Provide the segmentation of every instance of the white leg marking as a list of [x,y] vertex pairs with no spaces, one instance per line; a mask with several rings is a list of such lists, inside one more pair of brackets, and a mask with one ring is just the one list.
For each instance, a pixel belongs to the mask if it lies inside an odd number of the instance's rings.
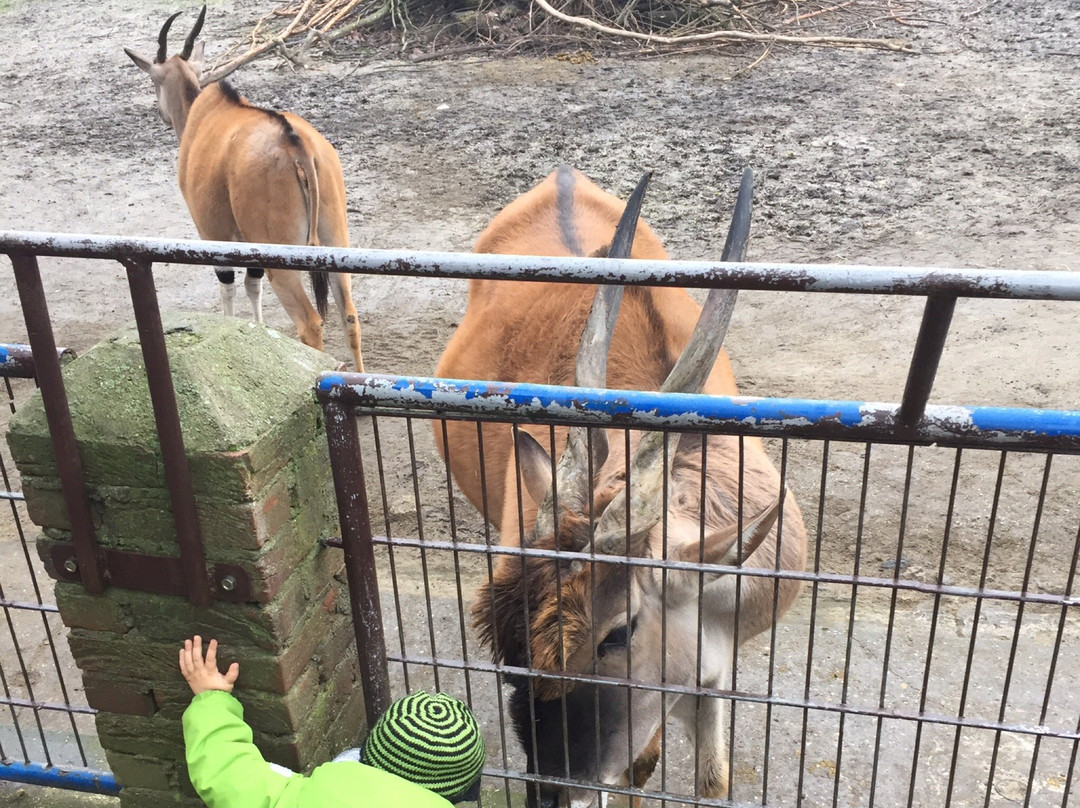
[[262,277],[256,278],[249,275],[245,274],[245,289],[251,306],[252,318],[256,323],[263,323],[262,308],[261,304],[262,296]]
[[235,287],[235,283],[220,283],[220,296],[225,317],[230,317],[234,316],[234,309]]

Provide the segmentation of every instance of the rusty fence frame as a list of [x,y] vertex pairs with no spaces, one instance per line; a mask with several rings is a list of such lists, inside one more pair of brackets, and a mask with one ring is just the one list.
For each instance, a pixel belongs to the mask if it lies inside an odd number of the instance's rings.
[[[1037,453],[1051,455],[1080,455],[1080,410],[1041,410],[1017,408],[926,406],[914,423],[905,423],[903,404],[678,394],[325,371],[320,377],[315,392],[324,410],[342,530],[341,540],[328,543],[345,548],[365,697],[381,711],[390,701],[389,665],[461,671],[468,678],[469,672],[493,674],[499,679],[535,676],[537,669],[487,661],[406,650],[402,636],[400,653],[387,650],[380,600],[376,548],[389,549],[392,572],[394,550],[443,551],[457,559],[466,554],[491,559],[506,556],[606,563],[637,569],[797,580],[812,586],[828,585],[931,596],[936,606],[945,597],[975,602],[977,611],[985,601],[1017,604],[1061,609],[1058,643],[1068,614],[1075,614],[1080,601],[1072,588],[1079,560],[1074,550],[1066,592],[1058,593],[968,586],[900,578],[900,546],[891,576],[804,571],[759,570],[671,560],[600,555],[593,552],[509,547],[459,539],[451,521],[450,538],[378,535],[372,527],[368,492],[381,489],[384,464],[395,460],[382,455],[375,426],[375,459],[364,458],[356,416],[395,420],[467,421],[471,423],[534,424],[746,436],[790,440],[838,441],[858,444],[949,447],[960,450],[993,449],[1006,453]],[[920,728],[936,725],[961,730],[982,730],[1042,741],[1048,738],[1073,744],[1063,806],[1067,805],[1080,744],[1080,723],[1073,729],[1005,720],[1004,708],[997,721],[928,711],[906,711],[810,698],[792,698],[742,689],[726,690],[543,670],[544,679],[638,688],[673,695],[702,695],[773,708],[790,708],[803,711],[803,748],[809,711],[840,716],[842,745],[844,717],[857,716],[881,720],[905,720]],[[650,798],[677,805],[740,805],[667,791],[607,785],[601,790],[627,798]],[[509,768],[487,767],[484,774],[507,783],[577,785],[573,780]],[[363,468],[377,464],[380,480],[368,484]],[[1048,700],[1057,658],[1056,649],[1046,687]],[[394,580],[396,620],[404,620]],[[1016,654],[1015,646],[1008,664],[1012,671]]]
[[[389,693],[371,535],[353,411],[424,412],[432,416],[570,423],[578,412],[592,424],[639,425],[753,435],[786,435],[913,444],[982,445],[1060,452],[1080,452],[1080,412],[927,407],[956,302],[959,297],[1080,301],[1080,272],[1036,271],[564,258],[328,248],[0,231],[0,251],[12,262],[73,529],[73,557],[57,572],[99,594],[108,585],[142,588],[169,577],[184,582],[178,593],[200,606],[215,599],[244,600],[246,585],[219,585],[234,570],[207,569],[173,392],[153,277],[153,263],[311,270],[377,275],[467,279],[471,278],[828,293],[875,294],[926,297],[926,303],[901,402],[895,405],[746,398],[716,399],[573,389],[338,374],[323,375],[315,389],[326,418],[366,698],[373,716],[388,704]],[[155,575],[126,576],[124,559],[112,559],[96,545],[38,262],[39,256],[119,261],[127,271],[181,550],[180,559],[148,559],[159,565]]]
[[[8,501],[21,545],[29,579],[34,592],[34,602],[22,602],[9,599],[0,583],[0,602],[15,651],[19,672],[25,685],[28,699],[13,698],[4,666],[0,659],[0,675],[4,692],[0,702],[9,711],[22,754],[22,761],[0,748],[0,780],[5,780],[101,794],[117,794],[120,788],[111,772],[89,768],[87,753],[75,719],[76,714],[93,715],[97,711],[84,704],[75,704],[69,693],[55,645],[56,640],[48,621],[48,615],[58,613],[57,605],[44,601],[17,504],[25,499],[21,492],[13,490],[12,477],[0,456],[3,489],[0,493],[0,499]],[[13,612],[39,613],[62,698],[60,702],[43,701],[35,695],[14,623]],[[36,367],[30,346],[15,344],[0,344],[0,371],[10,412],[15,413],[15,396],[10,379],[36,380]],[[65,712],[70,720],[72,738],[78,751],[81,767],[56,762],[40,720],[40,711]],[[33,710],[38,739],[45,759],[41,761],[32,759],[16,711],[17,707]],[[74,359],[74,352],[59,347],[56,351],[57,360],[62,363]]]

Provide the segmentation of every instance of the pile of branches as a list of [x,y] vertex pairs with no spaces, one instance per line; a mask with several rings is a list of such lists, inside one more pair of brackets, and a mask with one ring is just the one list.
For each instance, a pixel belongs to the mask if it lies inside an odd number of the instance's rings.
[[899,38],[866,34],[897,30],[896,25],[920,26],[928,22],[917,17],[919,0],[288,0],[261,17],[247,38],[224,55],[205,78],[206,82],[220,79],[241,65],[265,55],[278,55],[297,65],[307,65],[315,53],[335,53],[335,44],[342,40],[379,45],[393,44],[401,54],[415,61],[485,49],[503,50],[631,47],[649,53],[693,50],[749,41],[764,46],[763,57],[774,44],[909,51],[911,46]]

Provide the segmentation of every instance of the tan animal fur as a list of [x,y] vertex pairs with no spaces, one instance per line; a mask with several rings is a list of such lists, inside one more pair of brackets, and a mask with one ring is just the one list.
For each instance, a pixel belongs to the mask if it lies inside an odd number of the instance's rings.
[[[338,155],[332,145],[308,122],[292,113],[271,111],[251,105],[223,81],[199,88],[204,43],[194,44],[205,14],[205,6],[180,55],[166,56],[167,33],[175,14],[166,22],[159,36],[159,51],[153,60],[127,48],[124,52],[153,79],[160,117],[175,130],[180,143],[178,173],[180,188],[201,238],[210,240],[348,247],[345,187]],[[327,272],[311,271],[318,311],[305,293],[299,272],[267,269],[266,275],[305,344],[322,349],[322,324],[326,309]],[[363,370],[359,319],[351,295],[350,275],[342,273],[328,273],[356,368]],[[255,319],[261,322],[260,275],[249,273],[247,287]],[[232,314],[231,272],[221,288],[226,314]]]
[[[592,672],[599,638],[628,623],[625,567],[601,564],[556,565],[549,560],[500,557],[491,585],[481,588],[473,609],[481,637],[506,664],[573,673]],[[441,377],[572,385],[580,337],[596,286],[475,280],[470,283],[467,311],[435,370]],[[602,688],[592,688],[585,704],[561,705],[584,688],[541,678],[531,684],[537,700],[515,719],[533,771],[565,777],[562,736],[587,735],[580,748],[570,750],[571,777],[642,786],[657,761],[662,713],[657,692],[635,690],[629,717],[626,692],[608,700]],[[552,477],[549,459],[522,455],[520,495],[514,441],[509,425],[483,425],[485,497],[482,491],[476,423],[452,421],[435,425],[436,446],[448,455],[453,476],[470,501],[498,528],[503,546],[588,548],[590,529],[587,514],[563,514],[558,537],[534,535],[538,508]],[[476,242],[476,252],[587,256],[608,246],[625,204],[565,166],[501,211]],[[672,438],[666,557],[737,564],[740,440],[730,435],[707,438],[705,545],[700,541],[701,439],[689,439],[677,450]],[[687,344],[702,309],[684,289],[627,288],[611,341],[606,384],[615,389],[658,390]],[[666,609],[658,584],[660,572],[637,572],[629,595],[636,611],[632,642],[632,678],[660,682],[661,614],[666,610],[666,681],[695,684],[698,574],[668,574]],[[737,612],[739,644],[772,626],[774,610],[783,615],[798,591],[798,582],[744,576],[737,609],[733,576],[721,576],[704,589],[705,643],[701,672],[704,687],[723,687],[729,681]],[[771,519],[744,533],[745,546],[757,548],[742,564],[765,569],[803,570],[806,532],[794,497],[785,496],[779,554],[775,520],[781,479],[757,438],[742,440],[744,460],[743,525],[772,508]],[[697,734],[700,759],[698,790],[705,797],[724,797],[729,792],[721,700],[667,698],[667,709]],[[612,429],[608,457],[594,479],[593,514],[600,514],[624,486],[625,435]],[[729,357],[721,350],[703,387],[706,394],[733,395],[738,393]],[[595,735],[563,724],[593,713],[597,698],[605,731],[601,758],[586,766]],[[596,792],[570,788],[540,794],[540,806],[590,806]],[[649,227],[640,221],[631,257],[667,259],[665,250]],[[663,558],[664,532],[658,524],[632,554]],[[627,655],[600,662],[597,673],[626,677]],[[547,450],[551,445],[548,426],[523,426]],[[555,456],[562,453],[568,430],[555,429]],[[538,728],[538,749],[531,749],[529,720]],[[636,449],[641,433],[631,433],[631,452]],[[545,739],[558,750],[544,750]]]

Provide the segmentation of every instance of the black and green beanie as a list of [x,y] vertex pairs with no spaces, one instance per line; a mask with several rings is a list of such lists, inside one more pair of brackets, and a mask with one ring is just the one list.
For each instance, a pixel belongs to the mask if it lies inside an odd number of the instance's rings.
[[453,802],[462,798],[477,785],[485,760],[485,745],[478,725],[470,709],[464,703],[444,694],[430,694],[424,691],[417,691],[392,703],[371,729],[362,751],[362,762],[396,775],[422,786]]

